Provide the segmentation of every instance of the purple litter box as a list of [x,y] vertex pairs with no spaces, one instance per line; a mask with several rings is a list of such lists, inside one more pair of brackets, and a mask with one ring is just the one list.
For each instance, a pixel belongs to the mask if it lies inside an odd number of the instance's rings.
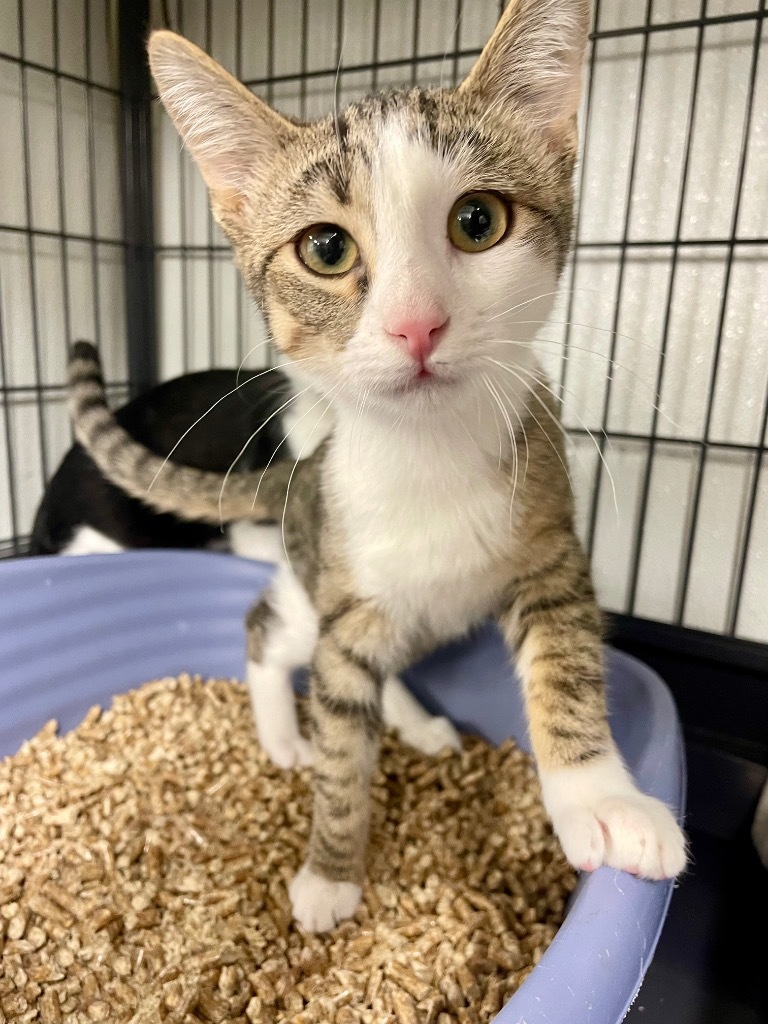
[[[0,564],[0,757],[13,752],[48,720],[55,717],[64,731],[76,725],[93,703],[108,707],[112,696],[151,679],[187,671],[205,676],[242,677],[244,662],[244,612],[271,576],[271,567],[231,556],[198,552],[135,552],[118,555],[16,560]],[[495,1020],[500,1024],[616,1024],[625,1016],[652,958],[665,918],[674,883],[647,882],[605,867],[581,879],[564,922],[547,953]],[[425,704],[450,716],[462,728],[479,732],[495,743],[510,735],[527,747],[526,727],[520,697],[498,633],[489,626],[469,641],[441,650],[408,673],[407,681]],[[628,656],[608,650],[610,720],[619,746],[643,790],[667,802],[682,817],[684,798],[684,751],[676,710],[666,686],[651,670]]]

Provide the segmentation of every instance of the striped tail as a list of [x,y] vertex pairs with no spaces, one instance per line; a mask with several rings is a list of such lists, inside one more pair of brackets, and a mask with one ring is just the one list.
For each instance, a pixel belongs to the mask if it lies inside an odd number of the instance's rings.
[[[185,520],[216,524],[238,519],[273,520],[282,517],[292,463],[276,462],[264,473],[234,473],[230,475],[220,505],[220,496],[224,479],[222,474],[203,471],[163,460],[135,440],[117,422],[107,404],[100,361],[96,349],[89,342],[77,341],[70,355],[68,405],[76,437],[107,479],[126,493],[158,512],[171,513]],[[258,486],[258,501],[253,502]]]

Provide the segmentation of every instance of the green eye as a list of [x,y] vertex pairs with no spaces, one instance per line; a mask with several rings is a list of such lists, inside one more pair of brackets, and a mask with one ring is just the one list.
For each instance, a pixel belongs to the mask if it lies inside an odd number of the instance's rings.
[[347,273],[356,264],[358,257],[358,247],[350,235],[340,227],[330,224],[320,224],[309,228],[301,237],[298,244],[298,252],[301,259],[310,270],[323,275],[339,275]]
[[509,210],[507,205],[497,194],[486,192],[477,192],[463,196],[455,203],[449,216],[448,227],[449,237],[454,246],[463,251],[473,253],[488,249],[502,239],[506,232],[509,221]]

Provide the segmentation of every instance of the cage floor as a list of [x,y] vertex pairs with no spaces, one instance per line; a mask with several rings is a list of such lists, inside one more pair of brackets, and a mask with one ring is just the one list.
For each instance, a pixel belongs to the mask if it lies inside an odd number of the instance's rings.
[[627,1024],[764,1024],[768,1019],[768,977],[765,970],[766,929],[768,925],[768,872],[762,867],[749,838],[751,816],[766,772],[763,766],[688,743],[688,825],[693,861],[690,871],[673,896],[667,920],[653,961],[636,1001],[626,1019]]

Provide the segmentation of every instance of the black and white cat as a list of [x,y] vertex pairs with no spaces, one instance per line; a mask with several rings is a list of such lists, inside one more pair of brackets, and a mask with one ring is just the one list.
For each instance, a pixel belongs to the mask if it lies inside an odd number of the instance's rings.
[[[270,460],[312,454],[331,424],[317,424],[326,407],[277,369],[268,371],[217,369],[186,374],[167,381],[128,402],[115,412],[116,419],[135,439],[163,458],[171,454],[176,463],[208,471],[252,471],[265,467]],[[158,514],[108,481],[81,445],[73,443],[47,486],[36,514],[30,544],[30,554],[103,554],[138,548],[224,548],[247,557],[268,558],[271,552],[262,551],[249,524],[228,524],[223,532],[217,526],[184,520],[172,514]]]

